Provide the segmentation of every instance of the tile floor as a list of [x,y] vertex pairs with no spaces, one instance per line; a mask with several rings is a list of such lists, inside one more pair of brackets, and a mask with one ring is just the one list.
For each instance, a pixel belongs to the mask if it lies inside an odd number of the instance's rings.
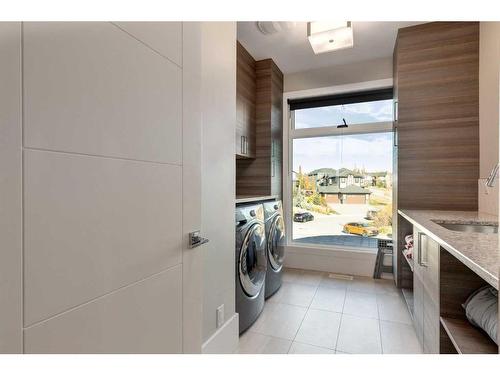
[[280,290],[266,302],[264,310],[259,318],[248,331],[241,336],[238,353],[269,354],[394,354],[398,353],[413,354],[421,353],[406,305],[400,292],[390,280],[376,280],[369,278],[355,277],[352,281],[329,278],[328,273],[291,269],[286,269],[283,278],[283,284]]

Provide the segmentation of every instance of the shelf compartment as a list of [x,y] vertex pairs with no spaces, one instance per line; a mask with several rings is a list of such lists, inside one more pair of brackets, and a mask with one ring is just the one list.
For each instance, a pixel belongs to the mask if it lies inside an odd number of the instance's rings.
[[413,259],[409,259],[403,252],[402,250],[401,252],[403,257],[407,262],[412,272],[414,271],[414,263]]
[[498,347],[487,334],[474,326],[467,320],[462,318],[456,318],[440,317],[441,324],[451,341],[458,354],[498,354]]

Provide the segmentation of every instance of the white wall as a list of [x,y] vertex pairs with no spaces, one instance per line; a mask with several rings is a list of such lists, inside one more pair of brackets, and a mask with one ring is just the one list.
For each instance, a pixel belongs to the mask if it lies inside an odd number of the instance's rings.
[[[1,187],[2,216],[12,220],[1,227],[1,304],[10,308],[0,322],[0,351],[35,353],[177,353],[184,351],[201,352],[201,293],[202,249],[187,251],[187,232],[199,229],[201,210],[201,112],[200,108],[201,34],[199,25],[176,23],[30,23],[23,23],[22,35],[19,24],[1,24],[0,115],[2,173]],[[20,95],[20,46],[23,50],[23,91]],[[183,282],[183,278],[190,281],[198,279],[199,289]],[[22,231],[24,235],[24,253],[20,247]],[[23,109],[22,128],[20,113],[21,102]],[[21,214],[25,223],[21,231]],[[23,258],[24,273],[19,265]]]
[[484,186],[485,181],[494,165],[499,161],[499,127],[500,119],[499,115],[500,97],[500,22],[480,22],[480,50],[479,83],[480,137],[480,170],[479,191],[479,211],[488,213],[498,215],[499,203],[499,184],[497,180],[494,188],[488,188]]
[[393,74],[392,65],[392,57],[378,59],[345,65],[340,65],[305,71],[296,73],[288,74],[284,75],[284,91],[287,92],[311,89],[363,82],[382,79],[392,78]]
[[[203,337],[206,342],[216,333],[216,308],[224,304],[226,321],[234,319],[235,309],[235,255],[234,214],[235,179],[234,138],[234,129],[236,118],[236,23],[208,22],[202,25],[202,113],[203,117],[202,186],[202,231],[211,240],[204,249],[203,304]],[[225,341],[237,342],[237,330],[236,333],[228,336]]]

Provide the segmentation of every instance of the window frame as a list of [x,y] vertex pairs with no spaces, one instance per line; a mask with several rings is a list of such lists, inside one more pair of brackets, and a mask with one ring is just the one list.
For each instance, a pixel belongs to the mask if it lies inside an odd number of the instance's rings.
[[295,112],[290,110],[290,106],[289,101],[312,98],[316,96],[336,95],[375,90],[381,90],[388,89],[393,87],[393,79],[383,79],[385,80],[370,81],[361,83],[330,87],[318,89],[296,91],[292,92],[284,93],[283,100],[283,200],[285,227],[285,246],[289,247],[323,249],[326,251],[339,250],[353,252],[366,252],[361,249],[347,249],[334,245],[327,245],[309,244],[293,241],[292,235],[293,221],[292,208],[293,182],[293,142],[295,139],[348,135],[395,132],[395,121],[377,122],[358,124],[345,128],[339,128],[335,126],[295,129],[294,124],[294,120]]

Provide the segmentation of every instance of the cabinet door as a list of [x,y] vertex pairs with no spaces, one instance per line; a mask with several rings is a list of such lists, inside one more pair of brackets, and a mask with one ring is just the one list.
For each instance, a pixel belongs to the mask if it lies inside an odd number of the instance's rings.
[[421,263],[423,264],[424,308],[423,328],[424,332],[424,353],[439,354],[439,335],[440,331],[439,320],[439,257],[440,247],[438,243],[426,236],[422,236],[422,250]]
[[424,298],[423,267],[420,263],[421,255],[421,236],[424,234],[414,227],[413,235],[414,237],[414,250],[413,254],[414,264],[413,285],[414,309],[414,325],[419,343],[423,351],[424,333],[423,329],[424,325],[423,321],[424,319]]
[[240,43],[237,43],[237,57],[236,90],[237,94],[236,99],[236,106],[237,110],[236,117],[236,124],[235,151],[237,156],[244,158],[255,157],[256,115],[255,113],[256,87],[255,62],[253,58]]

